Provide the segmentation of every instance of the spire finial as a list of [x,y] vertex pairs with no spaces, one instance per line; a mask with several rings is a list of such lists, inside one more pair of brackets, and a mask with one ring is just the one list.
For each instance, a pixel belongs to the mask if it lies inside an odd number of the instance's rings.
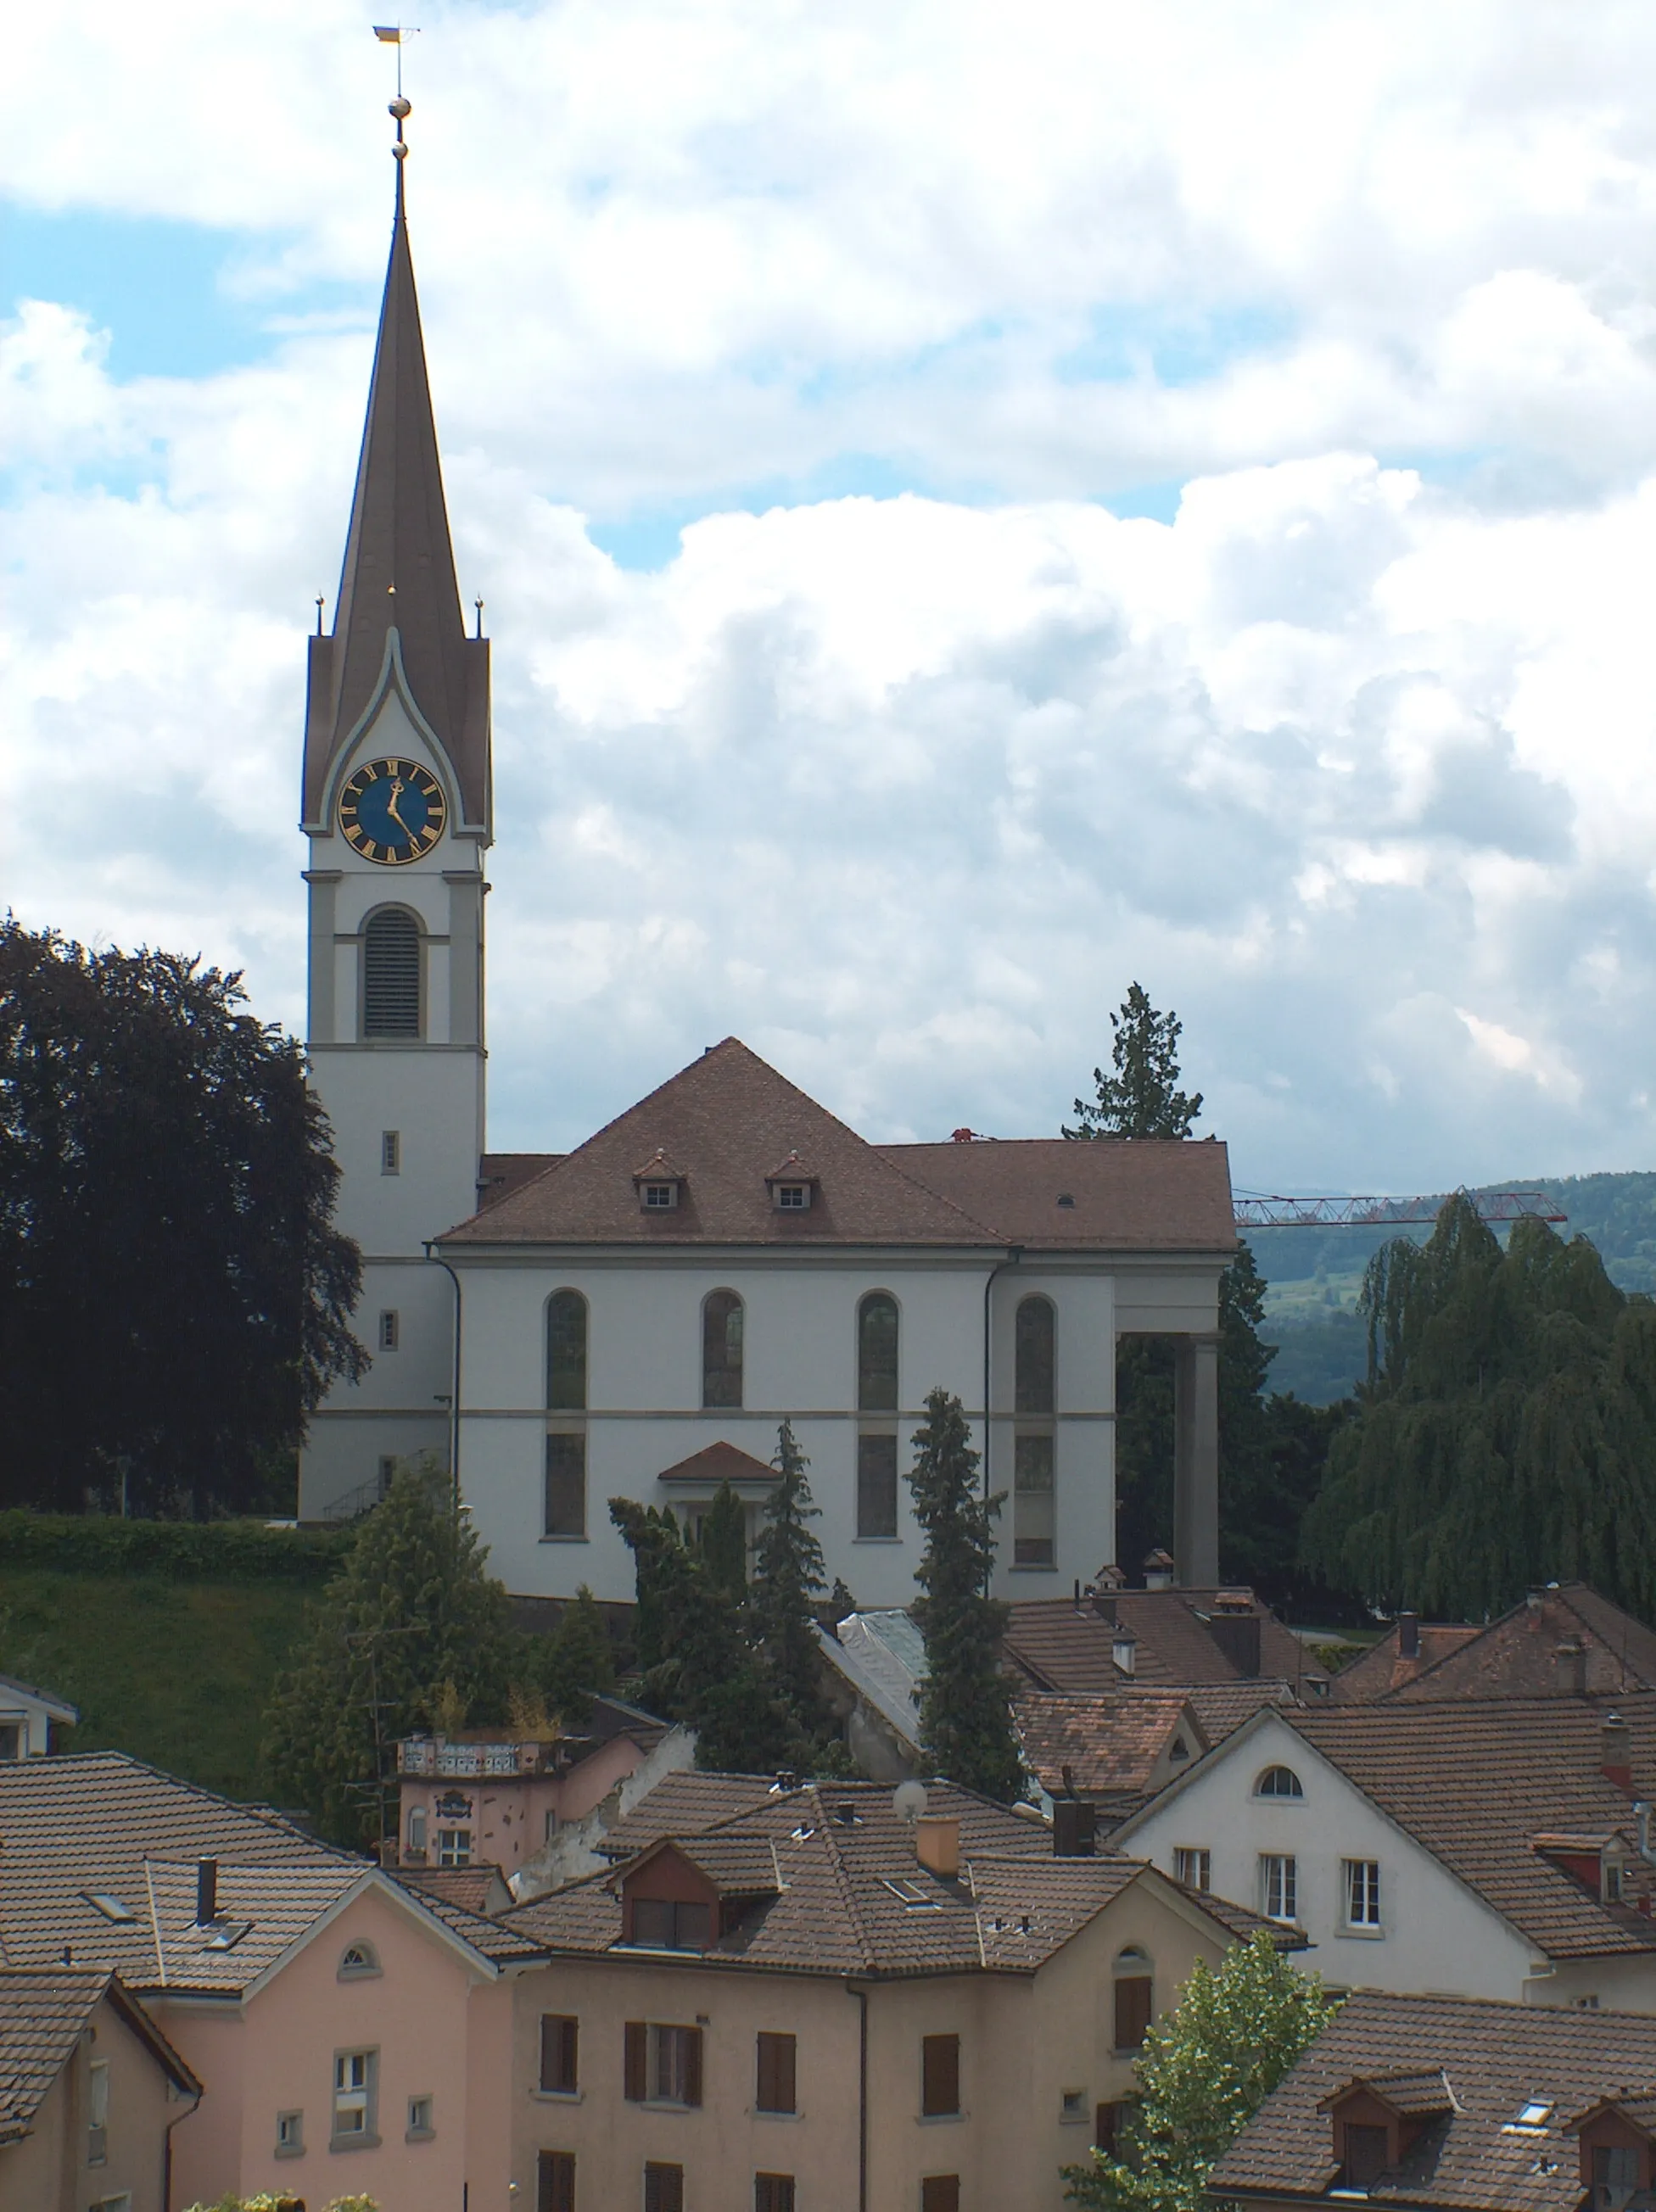
[[417,27],[373,26],[378,41],[394,45],[397,49],[397,76],[396,96],[387,108],[396,125],[396,139],[391,150],[397,163],[396,212],[400,219],[404,208],[404,166],[409,149],[404,136],[404,123],[411,112],[411,104],[404,97],[402,83],[402,46],[408,38],[417,33]]

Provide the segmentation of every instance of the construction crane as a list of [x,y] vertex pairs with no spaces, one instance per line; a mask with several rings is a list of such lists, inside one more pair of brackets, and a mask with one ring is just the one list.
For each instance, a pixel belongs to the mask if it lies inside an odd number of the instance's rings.
[[[1233,1218],[1237,1228],[1337,1227],[1400,1228],[1434,1223],[1443,1202],[1442,1195],[1312,1197],[1245,1195],[1233,1197]],[[1470,1200],[1480,1219],[1491,1224],[1507,1224],[1530,1218],[1554,1224],[1567,1222],[1568,1216],[1555,1199],[1542,1191],[1463,1192]]]

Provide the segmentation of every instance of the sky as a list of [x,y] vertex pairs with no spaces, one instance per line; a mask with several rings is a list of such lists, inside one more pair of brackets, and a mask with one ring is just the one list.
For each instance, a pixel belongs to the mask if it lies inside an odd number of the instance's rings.
[[[490,1143],[561,1150],[733,1032],[872,1139],[1053,1134],[1110,1044],[1109,1015],[1135,979],[1182,1018],[1184,1071],[1247,1190],[1428,1191],[1506,1177],[1656,1166],[1656,705],[1648,647],[1656,561],[1656,9],[1600,0],[569,0],[496,5],[429,4],[405,50],[410,218],[462,590],[494,637],[496,842],[490,860]],[[293,0],[274,16],[177,0],[89,5],[21,15],[0,91],[0,525],[4,564],[0,901],[88,942],[165,945],[244,970],[254,1009],[303,1033],[304,843],[296,829],[306,632],[337,583],[388,235],[394,54],[344,0]]]

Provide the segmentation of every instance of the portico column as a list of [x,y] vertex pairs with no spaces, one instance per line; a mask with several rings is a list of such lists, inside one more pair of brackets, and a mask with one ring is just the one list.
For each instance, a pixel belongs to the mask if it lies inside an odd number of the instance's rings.
[[1175,1340],[1174,1545],[1177,1583],[1184,1587],[1214,1587],[1219,1581],[1218,1508],[1218,1336],[1183,1334]]

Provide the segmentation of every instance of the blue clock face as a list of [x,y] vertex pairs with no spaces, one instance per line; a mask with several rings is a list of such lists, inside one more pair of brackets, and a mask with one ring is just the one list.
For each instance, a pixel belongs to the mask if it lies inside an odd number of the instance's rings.
[[398,866],[422,857],[435,845],[446,823],[446,805],[441,786],[427,769],[411,761],[387,758],[365,763],[345,784],[339,799],[340,829],[355,852],[377,865]]

